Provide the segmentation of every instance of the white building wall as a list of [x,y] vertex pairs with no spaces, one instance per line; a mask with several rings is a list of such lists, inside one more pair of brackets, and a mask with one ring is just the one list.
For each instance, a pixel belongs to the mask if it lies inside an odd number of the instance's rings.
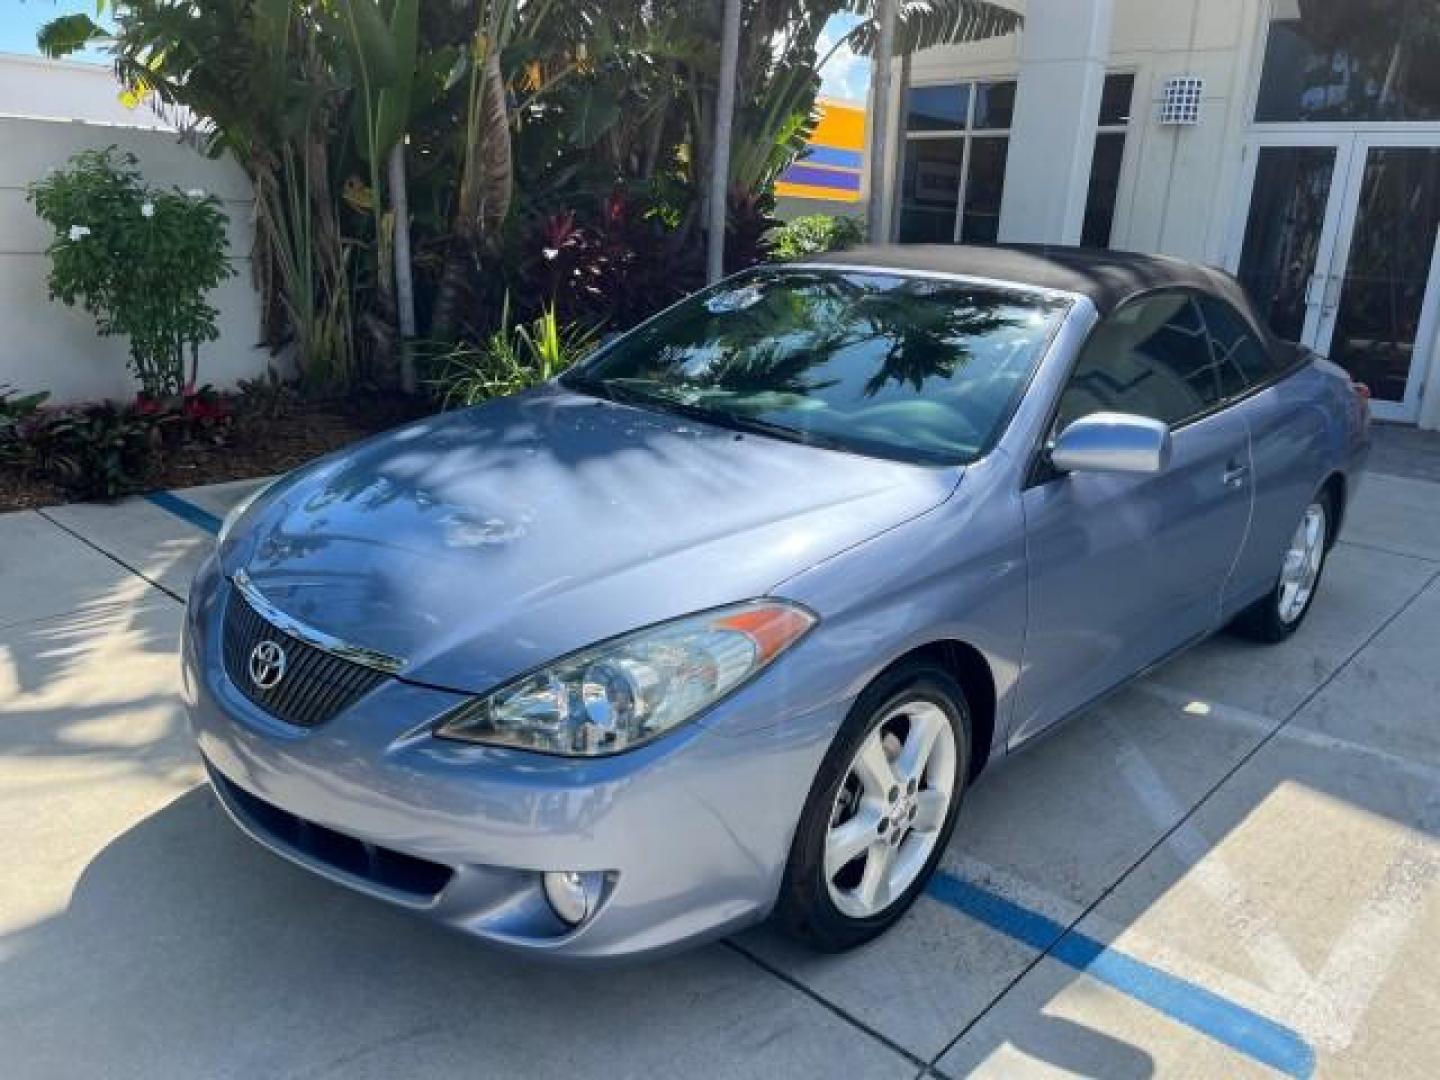
[[[1128,134],[1112,244],[1117,248],[1168,254],[1221,265],[1234,214],[1241,212],[1237,188],[1258,45],[1261,40],[1261,0],[1117,0],[1109,70],[1135,72],[1136,80],[1132,122]],[[1199,76],[1206,81],[1200,123],[1192,126],[1160,126],[1156,117],[1167,78],[1181,75]]]
[[259,301],[251,283],[250,254],[253,232],[253,196],[245,173],[230,159],[213,160],[181,143],[178,135],[147,109],[128,110],[118,100],[118,87],[107,68],[0,55],[0,329],[0,384],[24,391],[48,390],[55,402],[130,397],[137,387],[125,366],[129,348],[124,337],[100,338],[88,313],[47,299],[49,230],[26,200],[26,186],[82,150],[113,145],[136,154],[143,177],[157,186],[204,190],[220,197],[229,220],[229,255],[236,274],[213,293],[210,301],[219,311],[220,339],[200,349],[200,380],[223,387],[265,371],[269,352],[256,344],[260,321]]
[[1093,126],[1076,119],[1099,116],[1109,57],[1114,0],[1029,0],[1027,25],[1020,41],[1021,63],[1009,140],[999,235],[1006,242],[1041,242],[1075,244],[1081,243],[1095,142]]
[[[1167,254],[1221,264],[1237,205],[1243,138],[1261,34],[1262,0],[1115,0],[1107,71],[1130,71],[1136,75],[1132,114],[1118,196],[1112,243],[1115,248]],[[928,50],[912,58],[910,82],[917,86],[967,79],[1017,78],[1021,63],[1021,35],[1017,34],[974,44]],[[1198,75],[1206,80],[1201,123],[1194,127],[1162,127],[1155,118],[1166,78],[1176,75]],[[903,141],[897,139],[888,163],[889,176],[898,176],[897,153],[903,153]],[[891,105],[901,132],[900,86]],[[1006,5],[1024,11],[1024,0],[1010,0]]]

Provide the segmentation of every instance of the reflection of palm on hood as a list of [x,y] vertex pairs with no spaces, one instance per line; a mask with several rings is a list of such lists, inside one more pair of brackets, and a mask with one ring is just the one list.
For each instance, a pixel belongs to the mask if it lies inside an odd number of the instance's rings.
[[954,490],[957,473],[807,447],[549,388],[410,425],[302,471],[267,494],[223,552],[227,574],[242,568],[267,599],[286,614],[340,639],[405,659],[405,677],[454,689],[479,691],[573,649],[670,617],[764,594],[778,582],[943,501]]

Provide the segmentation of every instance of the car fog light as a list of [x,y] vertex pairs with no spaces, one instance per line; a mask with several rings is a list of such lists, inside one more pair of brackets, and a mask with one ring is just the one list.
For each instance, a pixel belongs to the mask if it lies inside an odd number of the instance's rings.
[[557,916],[570,926],[578,926],[595,913],[601,896],[602,874],[595,872],[548,872],[543,875],[543,885],[546,898]]

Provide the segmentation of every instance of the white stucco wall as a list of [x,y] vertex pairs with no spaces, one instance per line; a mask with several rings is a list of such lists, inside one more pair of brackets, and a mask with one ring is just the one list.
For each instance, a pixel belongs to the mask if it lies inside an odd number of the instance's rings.
[[[1112,247],[1162,253],[1221,264],[1236,204],[1251,74],[1256,69],[1262,0],[1114,0],[1108,70],[1135,73],[1134,108],[1118,195]],[[912,85],[936,84],[963,78],[1016,78],[1022,65],[1019,34],[989,41],[922,52],[912,60]],[[1163,127],[1155,119],[1165,80],[1175,75],[1197,75],[1206,79],[1201,123],[1194,127]],[[899,88],[891,105],[899,125]],[[1024,3],[1012,0],[1008,5],[1024,11]],[[888,175],[896,175],[892,153]]]
[[[1132,72],[1135,77],[1132,118],[1128,127],[1111,240],[1113,248],[1167,254],[1220,266],[1236,265],[1248,207],[1246,145],[1258,130],[1249,120],[1259,79],[1266,19],[1272,9],[1293,12],[1293,0],[1112,0],[1110,43],[1104,66],[1110,72]],[[982,43],[926,51],[912,58],[909,83],[915,87],[959,81],[1022,78],[1024,28],[1018,34]],[[1200,122],[1193,126],[1161,126],[1157,117],[1166,79],[1184,74],[1205,80]],[[1418,418],[1421,427],[1440,429],[1440,341],[1420,342],[1430,353],[1422,359],[1425,386]],[[1072,97],[1054,99],[1055,113],[1041,118],[1052,127],[1095,126],[1093,107]],[[1039,156],[1011,153],[1005,191],[1034,194],[1036,174],[1013,176],[1015,168],[1034,169]],[[1068,0],[1031,1],[1035,15],[1074,21],[1072,9],[1056,6]],[[1440,125],[1412,123],[1404,127],[1440,144]],[[904,129],[899,113],[902,89],[899,79],[889,106],[897,132]],[[885,175],[898,177],[897,154],[903,151],[903,136],[895,139]],[[1063,183],[1062,170],[1054,169],[1041,179],[1049,185]],[[1325,135],[1318,125],[1298,127],[1319,140]],[[1016,239],[1016,229],[1007,237],[1003,210],[1001,240]],[[1025,0],[1005,0],[1024,13]],[[1096,0],[1076,0],[1076,9],[1092,5]],[[1066,140],[1054,139],[1059,152]]]
[[48,231],[25,198],[26,186],[80,150],[114,145],[135,154],[144,177],[154,185],[205,190],[220,197],[229,220],[229,254],[236,274],[212,294],[211,302],[219,309],[220,340],[201,348],[200,380],[224,387],[266,370],[268,351],[258,347],[259,304],[250,279],[253,200],[247,178],[233,160],[212,160],[180,142],[178,135],[147,109],[128,110],[117,100],[118,88],[107,68],[0,55],[0,329],[0,383],[25,391],[48,390],[56,402],[129,397],[137,388],[126,367],[127,343],[123,338],[100,338],[88,313],[47,299]]

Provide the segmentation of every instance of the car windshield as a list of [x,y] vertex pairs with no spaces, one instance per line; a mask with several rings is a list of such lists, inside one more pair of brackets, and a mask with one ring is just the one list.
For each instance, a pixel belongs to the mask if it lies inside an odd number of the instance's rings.
[[726,426],[852,452],[927,464],[964,464],[987,452],[1000,433],[1067,306],[1065,302],[1023,290],[880,272],[819,268],[769,269],[734,277],[687,300],[619,340],[561,380],[575,390],[686,414]]

